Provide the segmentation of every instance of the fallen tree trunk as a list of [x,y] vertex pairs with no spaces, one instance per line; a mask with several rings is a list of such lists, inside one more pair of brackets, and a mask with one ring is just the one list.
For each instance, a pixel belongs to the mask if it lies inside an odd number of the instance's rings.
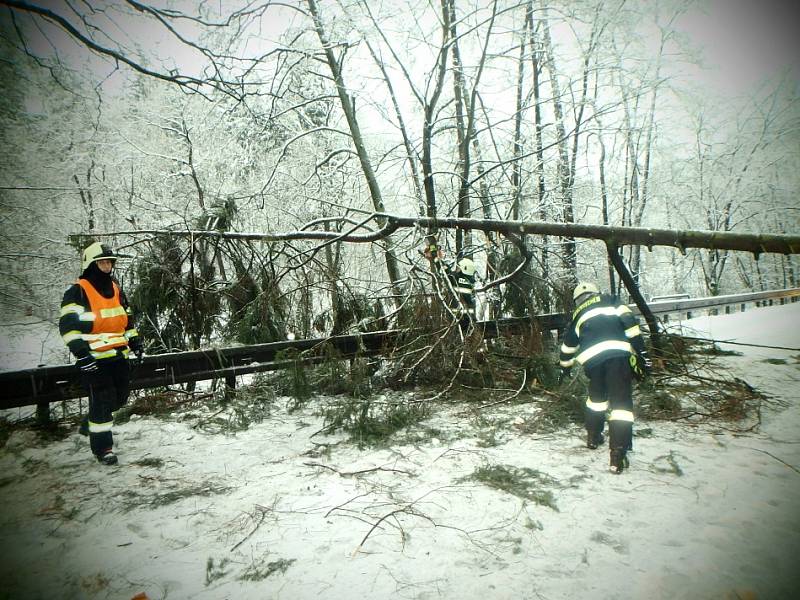
[[134,236],[165,235],[193,238],[213,237],[237,240],[260,241],[315,240],[367,243],[382,239],[401,228],[422,227],[468,229],[520,235],[525,234],[562,236],[602,240],[607,246],[640,245],[651,249],[655,246],[665,246],[677,248],[683,253],[688,248],[698,248],[743,251],[759,255],[763,253],[800,254],[800,235],[760,234],[695,230],[680,230],[534,221],[505,221],[486,219],[407,217],[385,213],[373,213],[372,218],[384,225],[375,231],[364,225],[371,219],[365,219],[360,226],[369,229],[367,233],[356,233],[357,225],[343,233],[315,230],[307,230],[279,233],[230,232],[188,230],[130,230],[75,236],[84,239],[125,235]]

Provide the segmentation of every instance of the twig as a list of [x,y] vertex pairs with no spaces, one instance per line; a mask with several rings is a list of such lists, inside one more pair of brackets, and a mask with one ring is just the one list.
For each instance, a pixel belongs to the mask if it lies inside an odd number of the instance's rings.
[[524,388],[526,384],[527,380],[527,370],[523,369],[523,375],[522,382],[518,389],[510,395],[501,399],[484,405],[478,406],[476,410],[479,410],[501,404],[518,397]]
[[340,471],[330,466],[321,463],[313,462],[307,462],[303,465],[314,467],[320,467],[328,469],[336,473],[342,477],[349,477],[366,473],[380,471],[403,473],[410,476],[414,476],[415,474],[411,472],[399,469],[377,467],[355,471],[347,472]]
[[361,541],[353,552],[354,555],[359,552],[373,531],[384,521],[388,518],[404,512],[411,515],[425,518],[436,526],[436,524],[431,518],[424,514],[418,513],[413,510],[413,506],[429,495],[450,486],[441,486],[443,487],[433,489],[426,492],[416,499],[407,503],[403,507],[393,510],[379,518],[372,526],[362,539]]
[[412,508],[414,502],[412,502],[403,507],[393,510],[379,518],[372,526],[362,539],[352,554],[354,555],[359,552],[363,545],[374,530],[380,526],[380,524],[388,518],[396,515],[400,513],[405,513],[418,516],[423,516],[413,511]]
[[252,536],[257,530],[263,522],[267,513],[269,509],[263,506],[257,505],[255,507],[260,517],[258,521],[255,525],[251,532],[240,541],[231,548],[230,552],[233,552],[235,550]]
[[[552,397],[559,401],[563,399],[561,394],[556,393],[551,391],[545,388],[540,385],[533,383],[531,387],[542,393]],[[573,379],[568,385],[567,390],[572,386],[572,381],[576,381]]]
[[786,462],[768,451],[756,448],[752,449],[763,453],[773,458],[779,462],[793,470],[799,474],[800,474],[800,470],[792,465]]
[[372,492],[368,492],[363,494],[360,494],[354,497],[339,505],[332,507],[325,515],[326,519],[333,512],[337,510],[341,510],[345,506],[350,503],[361,498],[368,496]]
[[193,430],[196,429],[202,425],[203,425],[220,414],[228,410],[228,406],[223,408],[210,416],[208,418],[200,420],[195,424],[191,426]]

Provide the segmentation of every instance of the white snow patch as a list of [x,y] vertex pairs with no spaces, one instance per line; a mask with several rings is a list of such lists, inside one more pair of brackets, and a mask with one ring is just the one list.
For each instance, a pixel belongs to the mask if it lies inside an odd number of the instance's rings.
[[[520,434],[518,426],[531,414],[532,406],[491,408],[495,423],[505,423],[492,447],[479,444],[479,425],[455,406],[428,421],[437,442],[399,442],[386,448],[361,450],[337,437],[312,436],[323,423],[311,410],[289,413],[280,407],[268,420],[236,435],[210,435],[192,427],[192,421],[134,418],[114,429],[121,466],[109,468],[92,461],[86,439],[77,435],[45,444],[30,432],[14,432],[0,453],[0,535],[4,559],[0,563],[1,597],[129,599],[141,591],[153,599],[459,599],[724,599],[751,592],[759,599],[795,597],[800,581],[796,564],[800,551],[800,352],[734,346],[743,355],[722,358],[741,377],[789,407],[770,402],[758,432],[741,436],[713,426],[693,428],[666,422],[637,422],[636,429],[652,428],[652,436],[636,438],[630,469],[618,477],[607,472],[607,450],[587,451],[580,427],[545,435]],[[686,324],[717,339],[798,348],[799,304],[694,320]],[[554,508],[492,489],[468,478],[476,468],[490,464],[532,469],[551,477]],[[321,442],[331,443],[329,453],[319,451]]]

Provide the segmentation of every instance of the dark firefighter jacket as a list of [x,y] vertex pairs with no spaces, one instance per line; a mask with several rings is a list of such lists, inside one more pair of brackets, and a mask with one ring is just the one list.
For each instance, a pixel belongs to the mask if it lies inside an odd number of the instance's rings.
[[594,294],[577,306],[573,313],[571,321],[565,331],[560,352],[560,366],[567,369],[572,367],[576,361],[587,369],[614,356],[628,356],[642,353],[645,349],[637,318],[627,306],[616,302],[614,297],[604,294]]
[[475,275],[466,275],[463,271],[453,269],[448,267],[446,273],[452,284],[454,290],[458,295],[461,301],[466,304],[469,308],[473,308],[475,303],[474,294],[475,282]]

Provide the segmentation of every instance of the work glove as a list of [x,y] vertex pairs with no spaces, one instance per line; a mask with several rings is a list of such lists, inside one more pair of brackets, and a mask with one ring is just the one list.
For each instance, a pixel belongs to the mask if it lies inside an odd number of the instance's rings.
[[644,380],[649,374],[653,364],[650,362],[646,352],[639,354],[630,354],[629,362],[633,376],[639,381]]
[[565,381],[569,380],[571,375],[571,369],[569,368],[561,367],[557,380],[557,384],[560,385]]
[[432,260],[434,259],[441,258],[441,251],[436,243],[430,243],[425,249],[423,253],[425,257]]
[[134,353],[136,357],[136,361],[137,365],[142,363],[144,354],[144,351],[141,343],[134,344],[129,345],[130,350]]
[[87,355],[78,359],[76,362],[76,365],[82,373],[88,374],[97,373],[99,369],[96,360],[91,355]]
[[653,368],[653,364],[651,360],[647,351],[645,350],[639,354],[639,358],[642,364],[643,371],[645,372],[645,375],[650,375]]

